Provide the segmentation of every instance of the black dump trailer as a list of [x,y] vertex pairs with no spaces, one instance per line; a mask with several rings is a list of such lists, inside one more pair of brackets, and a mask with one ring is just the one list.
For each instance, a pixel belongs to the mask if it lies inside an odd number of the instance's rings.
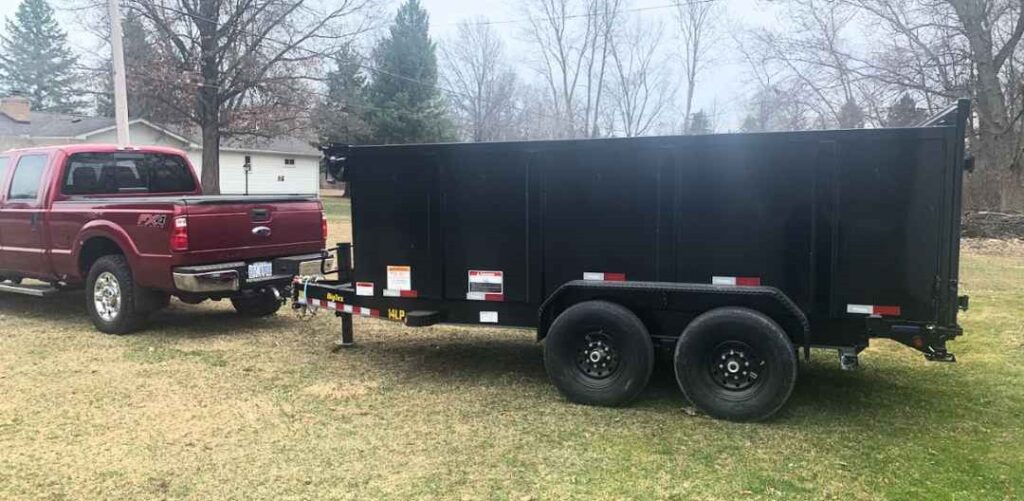
[[923,352],[930,361],[954,361],[946,342],[961,334],[956,315],[968,300],[958,295],[959,226],[962,173],[972,162],[964,156],[964,135],[970,102],[963,101],[917,127],[584,140],[354,147],[332,151],[333,167],[351,188],[353,242],[337,245],[338,277],[298,277],[294,307],[334,309],[342,319],[342,343],[352,343],[352,315],[365,315],[420,326],[445,323],[536,328],[544,347],[544,365],[555,386],[571,401],[601,405],[624,405],[645,388],[659,347],[672,352],[679,387],[694,405],[712,417],[753,421],[771,416],[786,402],[795,384],[798,355],[814,347],[837,349],[844,368],[852,368],[871,338],[890,338]]

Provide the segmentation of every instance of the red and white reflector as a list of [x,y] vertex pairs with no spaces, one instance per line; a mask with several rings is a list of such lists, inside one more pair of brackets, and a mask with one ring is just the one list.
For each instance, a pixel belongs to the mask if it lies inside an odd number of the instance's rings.
[[356,282],[356,296],[374,296],[374,284],[370,282]]
[[344,304],[339,304],[335,302],[316,299],[308,299],[307,304],[315,307],[348,313],[356,315],[379,317],[379,310],[363,307],[355,306]]
[[854,314],[862,314],[878,316],[901,316],[901,306],[883,305],[869,305],[847,304],[847,313]]
[[413,290],[382,289],[382,295],[386,297],[395,297],[414,298],[418,297],[418,291]]
[[713,276],[711,283],[715,285],[746,286],[761,286],[761,281],[760,277],[746,277],[724,276]]
[[467,292],[466,298],[467,300],[486,301],[494,301],[499,302],[504,301],[504,295],[501,293],[475,292]]
[[625,281],[626,277],[625,273],[596,272],[583,272],[583,280],[602,281]]

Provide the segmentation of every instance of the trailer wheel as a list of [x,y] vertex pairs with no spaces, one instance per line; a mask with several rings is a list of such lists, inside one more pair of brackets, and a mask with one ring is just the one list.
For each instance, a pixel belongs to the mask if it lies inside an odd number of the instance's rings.
[[684,395],[699,409],[712,417],[736,421],[756,421],[768,418],[780,409],[788,399],[795,385],[797,374],[797,359],[794,347],[783,329],[767,316],[746,308],[726,307],[712,310],[699,316],[690,323],[677,341],[674,358],[676,379]]
[[605,301],[587,301],[568,308],[555,319],[545,340],[544,361],[546,372],[559,391],[571,401],[587,405],[618,406],[630,402],[647,386],[654,364],[654,354],[652,341],[645,326],[631,311],[620,305]]
[[272,292],[263,291],[251,296],[241,296],[231,298],[231,302],[237,313],[244,316],[251,317],[263,317],[273,315],[279,310],[282,305],[282,301],[277,298]]
[[91,267],[87,277],[85,290],[87,309],[95,327],[102,332],[109,334],[127,334],[140,328],[146,319],[146,314],[137,308],[134,282],[131,270],[125,257],[121,255],[107,255],[96,260]]

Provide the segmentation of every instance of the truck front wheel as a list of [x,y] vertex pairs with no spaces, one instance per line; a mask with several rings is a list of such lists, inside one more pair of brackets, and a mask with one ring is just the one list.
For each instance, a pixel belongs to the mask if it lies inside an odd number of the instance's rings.
[[125,334],[137,330],[145,321],[146,315],[137,309],[132,271],[123,255],[109,255],[98,258],[90,269],[86,281],[86,306],[94,326],[102,332],[110,334]]
[[555,319],[545,340],[544,351],[544,362],[547,374],[561,393],[571,401],[587,405],[618,406],[631,402],[647,385],[654,366],[654,354],[652,341],[643,323],[628,308],[606,301],[587,301],[568,308]]
[[756,421],[766,419],[779,410],[788,399],[795,385],[797,374],[797,359],[794,347],[783,329],[767,316],[746,308],[726,307],[712,310],[699,316],[690,323],[677,341],[674,358],[676,378],[683,393],[698,409],[712,417],[736,421]]
[[251,317],[263,317],[273,315],[281,308],[282,302],[273,292],[265,290],[249,296],[242,296],[231,298],[231,302],[237,313],[244,316]]

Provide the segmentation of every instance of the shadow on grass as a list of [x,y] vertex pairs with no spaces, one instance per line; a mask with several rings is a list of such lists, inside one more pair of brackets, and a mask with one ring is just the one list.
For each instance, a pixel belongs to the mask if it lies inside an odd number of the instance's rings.
[[[802,362],[798,382],[790,401],[774,422],[839,422],[851,416],[869,416],[879,424],[895,422],[914,412],[967,412],[945,404],[972,392],[969,383],[959,371],[934,371],[916,364],[888,361],[852,372],[844,372],[823,352],[817,352],[811,363]],[[347,353],[398,377],[402,383],[442,389],[454,385],[496,386],[515,382],[518,388],[559,398],[551,389],[543,365],[542,344],[533,342],[532,333],[509,332],[506,337],[469,335],[456,337],[410,336],[402,340],[399,333],[388,333],[389,340],[383,343],[368,343]],[[195,307],[174,302],[171,307],[154,315],[148,329],[128,337],[146,343],[236,335],[246,332],[286,331],[293,328],[293,319],[286,315],[262,319],[251,319],[238,316],[231,309]],[[70,291],[51,298],[37,298],[6,294],[0,295],[0,315],[46,321],[56,329],[92,331],[82,291]],[[661,355],[648,387],[632,407],[637,409],[674,413],[687,404],[677,388],[670,359]]]
[[[815,423],[830,427],[857,415],[856,425],[877,425],[906,419],[910,413],[941,409],[964,390],[965,381],[950,371],[941,375],[941,385],[936,383],[921,366],[892,363],[845,372],[824,352],[817,352],[812,362],[801,362],[797,384],[788,403],[772,422],[783,424],[790,422]],[[548,392],[550,383],[544,371],[541,345],[519,337],[507,339],[473,339],[452,341],[420,340],[379,345],[363,352],[368,364],[379,365],[399,376],[403,383],[421,387],[484,386],[507,384],[510,378],[538,393]],[[678,388],[670,358],[660,356],[648,386],[631,407],[661,413],[675,413],[688,404]]]
[[[283,315],[261,319],[246,318],[236,314],[233,310],[201,308],[174,301],[171,306],[152,315],[146,328],[127,337],[134,339],[185,338],[205,338],[232,335],[244,330],[249,331],[268,327],[286,329],[290,319]],[[41,298],[11,294],[0,294],[0,315],[36,320],[44,320],[55,329],[74,329],[89,332],[95,332],[85,305],[85,295],[83,290],[64,291],[53,297]]]

